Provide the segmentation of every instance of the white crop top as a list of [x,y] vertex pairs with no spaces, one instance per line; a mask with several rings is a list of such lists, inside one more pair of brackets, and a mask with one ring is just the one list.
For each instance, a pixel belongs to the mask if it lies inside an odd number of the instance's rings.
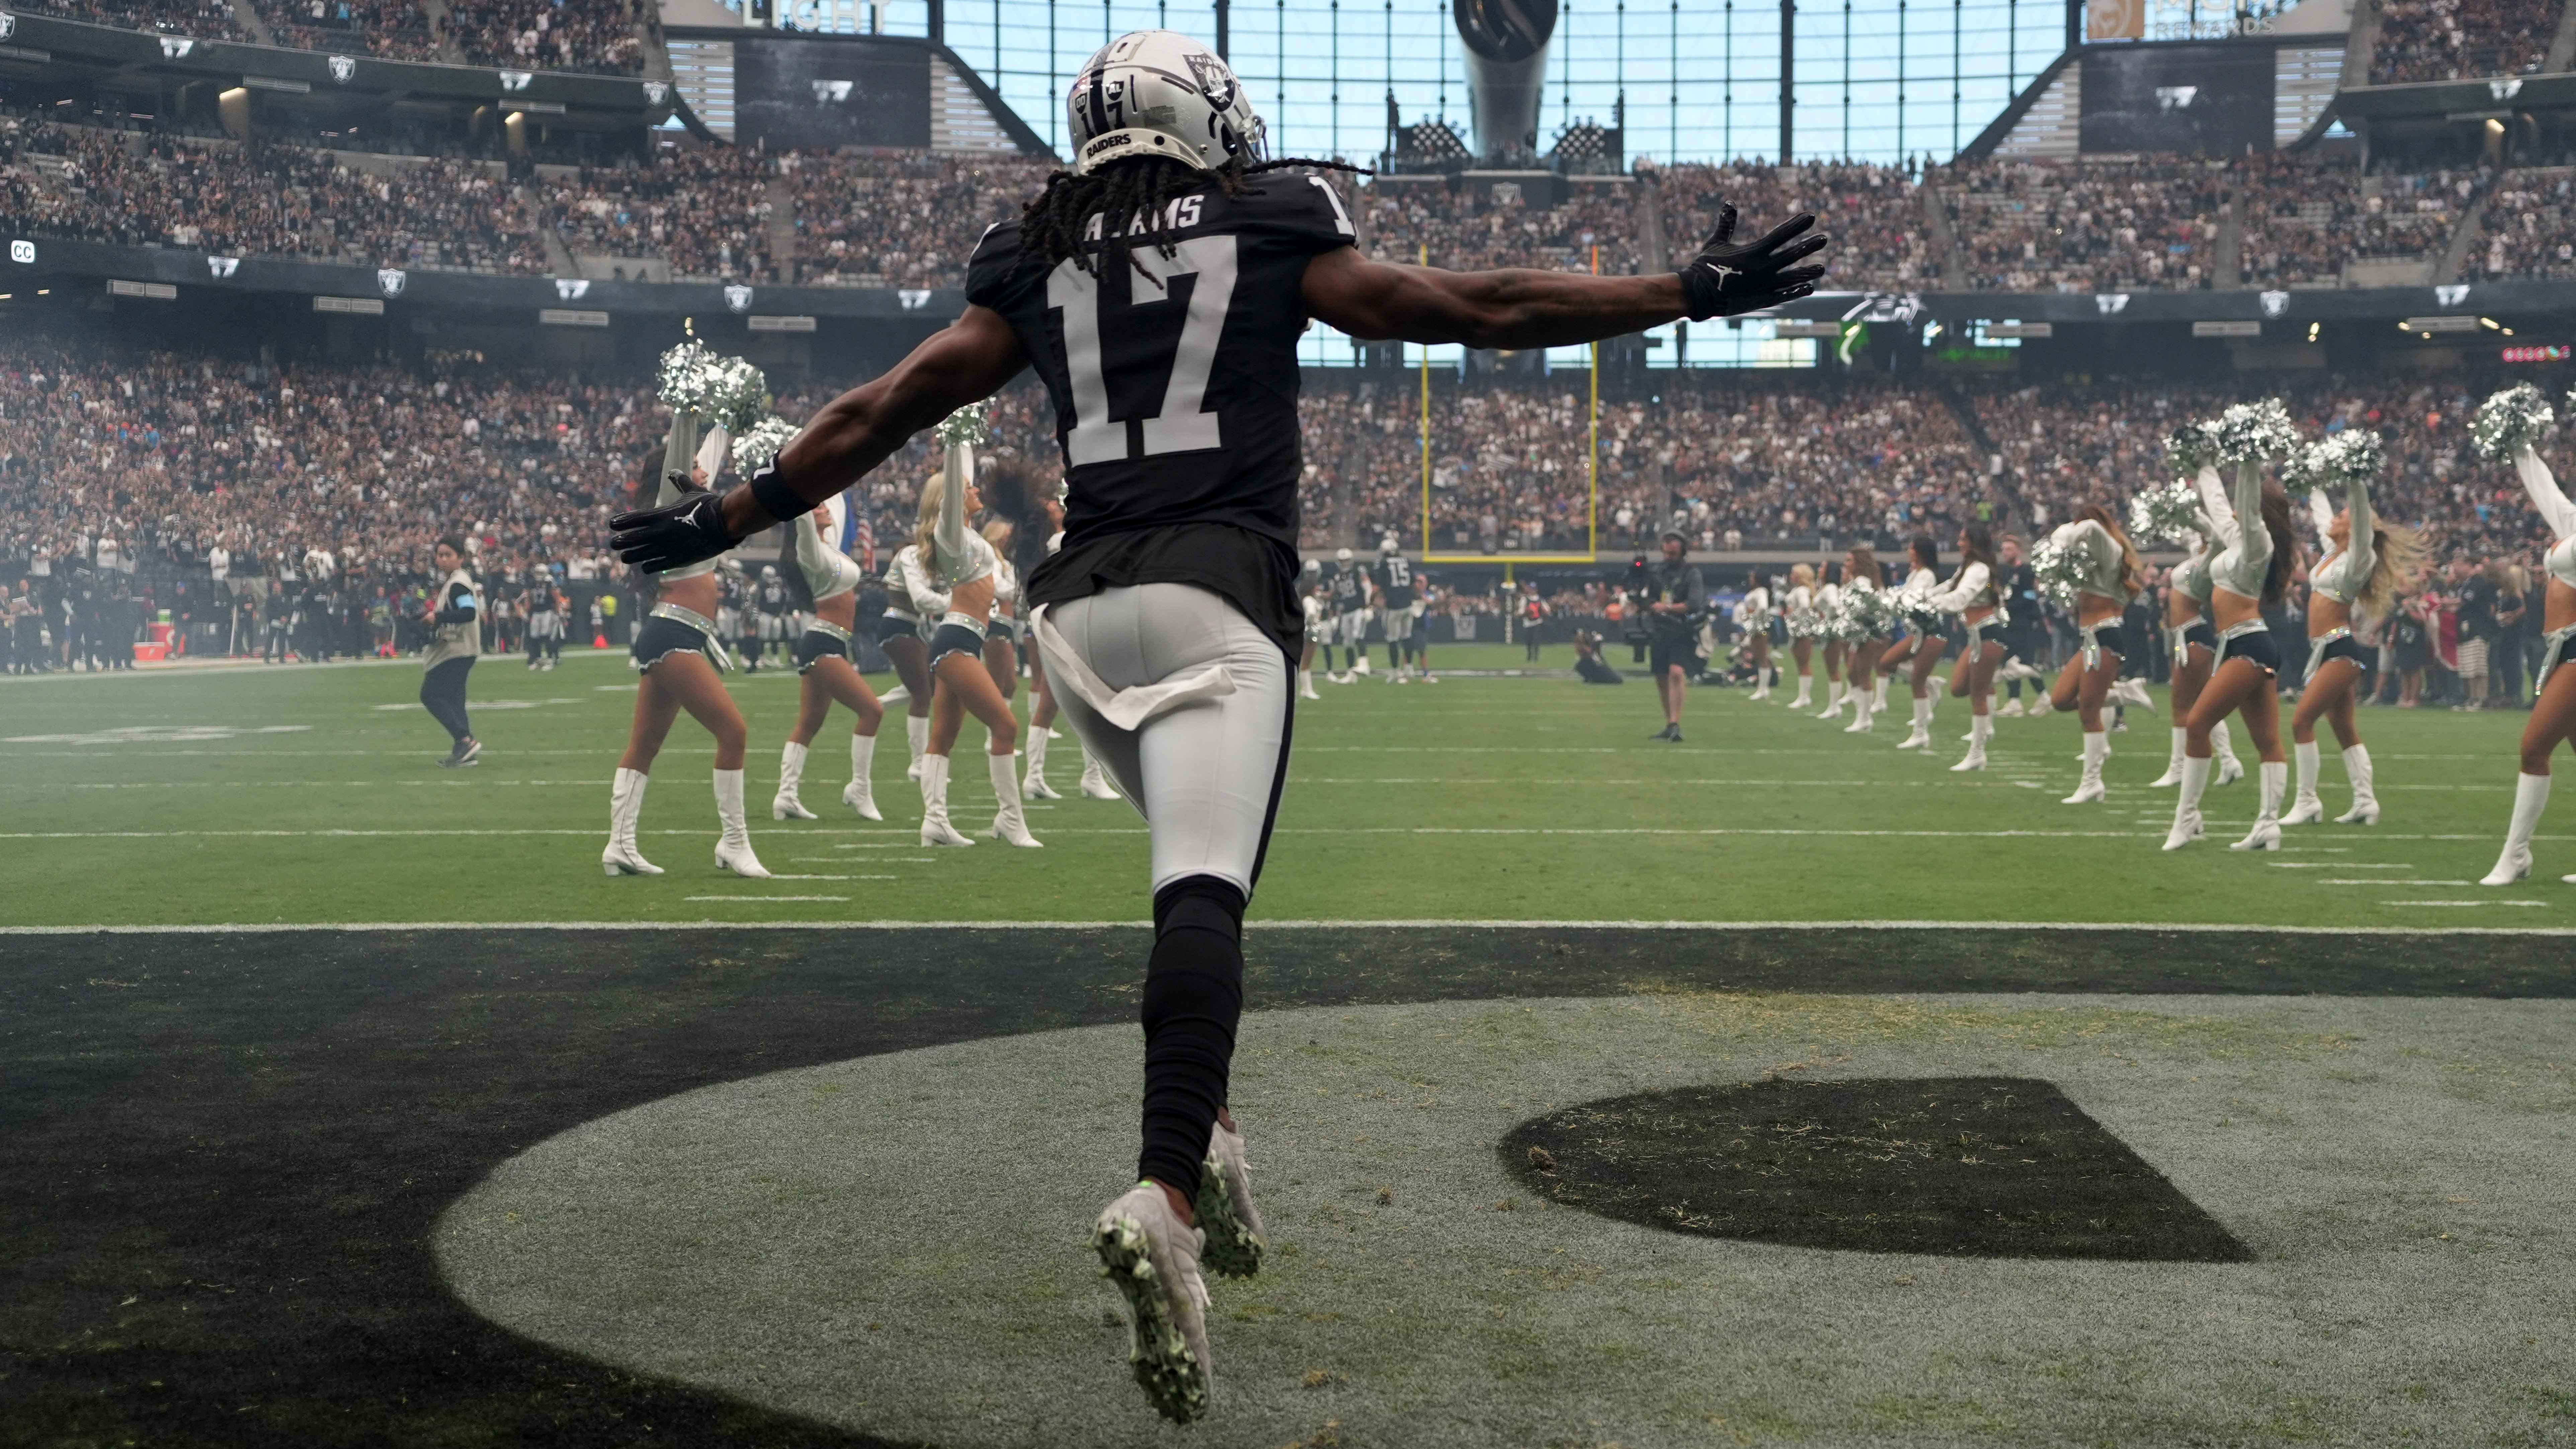
[[2083,576],[2077,581],[2078,592],[2125,603],[2134,595],[2123,583],[2124,555],[2119,543],[2098,520],[2083,519],[2058,526],[2051,534],[2051,543],[2075,555],[2083,564]]
[[[2367,585],[2377,563],[2372,536],[2376,525],[2368,499],[2366,481],[2356,478],[2347,485],[2347,507],[2350,519],[2347,545],[2310,571],[2312,591],[2349,607]],[[2321,538],[2331,522],[2331,510],[2321,491],[2312,495],[2312,506],[2325,516],[2319,528]]]
[[907,544],[893,555],[886,572],[886,579],[892,599],[888,612],[935,619],[949,610],[949,594],[932,583],[921,563],[918,545]]
[[1968,560],[1946,589],[1933,589],[1926,594],[1924,602],[1932,608],[1949,613],[1963,613],[1971,608],[1992,607],[1996,602],[1991,584],[1991,574],[1986,564]]
[[2557,539],[2545,556],[2545,567],[2552,578],[2576,587],[2576,504],[2571,504],[2556,483],[2551,469],[2529,446],[2518,451],[2513,463],[2535,506]]
[[2249,599],[2261,599],[2272,556],[2272,539],[2261,518],[2261,475],[2257,463],[2241,463],[2232,498],[2218,491],[2215,470],[2204,470],[2200,479],[2205,502],[2208,506],[2221,548],[2208,561],[2208,575],[2215,589],[2223,589]]
[[795,561],[813,598],[818,601],[854,591],[865,577],[863,568],[836,545],[846,505],[845,494],[831,498],[795,520]]
[[[710,485],[719,477],[728,453],[729,431],[719,424],[709,430],[695,453],[693,461],[707,473]],[[722,561],[719,556],[661,573],[658,577],[664,583],[705,576],[716,571]],[[666,469],[656,488],[655,507],[665,507],[688,495],[673,484],[670,473]]]

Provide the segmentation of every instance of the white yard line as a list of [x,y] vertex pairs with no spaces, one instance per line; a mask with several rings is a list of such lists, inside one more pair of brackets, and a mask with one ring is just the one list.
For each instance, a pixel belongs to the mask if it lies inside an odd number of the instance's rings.
[[[1285,932],[1326,930],[1667,931],[1824,931],[2141,932],[2180,934],[2342,935],[2389,937],[2480,935],[2576,937],[2576,927],[2462,928],[2139,922],[2047,922],[1946,920],[1870,920],[1836,921],[1407,919],[1332,921],[1310,920],[1249,921],[1248,930]],[[0,936],[313,933],[322,932],[374,933],[435,930],[474,931],[665,931],[756,926],[775,929],[925,931],[1038,930],[1080,931],[1151,930],[1151,920],[1033,921],[980,920],[786,921],[434,921],[280,924],[0,926]],[[2492,901],[2389,901],[2388,905],[2463,906],[2485,904],[2540,906],[2547,902],[2499,898]],[[732,901],[795,900],[786,896],[714,896],[687,898]]]

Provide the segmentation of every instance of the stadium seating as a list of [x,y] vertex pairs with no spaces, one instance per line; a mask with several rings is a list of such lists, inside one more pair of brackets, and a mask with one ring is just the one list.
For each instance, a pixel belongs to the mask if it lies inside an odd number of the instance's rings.
[[[443,29],[417,0],[256,0],[255,9],[273,44],[400,60],[628,75],[642,72],[646,55],[643,14],[619,0],[452,0]],[[102,24],[213,39],[259,41],[224,0],[37,0],[26,9]]]
[[544,272],[544,254],[523,210],[497,164],[470,161],[368,158],[371,170],[345,164],[332,153],[289,146],[189,139],[33,122],[0,131],[0,222],[18,234],[200,250],[216,254],[306,257],[374,266],[441,267],[520,273]]
[[2387,0],[2370,75],[2373,85],[2523,74],[2541,69],[2563,6],[2563,0]]
[[933,288],[960,287],[971,250],[991,223],[1015,215],[1020,204],[1040,191],[1051,165],[1012,158],[965,158],[917,153],[909,155],[794,156],[783,163],[794,198],[798,274],[807,283]]
[[669,276],[774,282],[784,280],[771,253],[770,224],[776,205],[769,191],[775,164],[758,153],[725,148],[665,150],[646,165],[539,174],[540,215],[577,260],[615,269],[637,259],[659,262]]
[[2490,279],[2576,280],[2576,191],[2576,173],[2567,168],[2510,171],[2497,183],[2483,215],[2477,272]]

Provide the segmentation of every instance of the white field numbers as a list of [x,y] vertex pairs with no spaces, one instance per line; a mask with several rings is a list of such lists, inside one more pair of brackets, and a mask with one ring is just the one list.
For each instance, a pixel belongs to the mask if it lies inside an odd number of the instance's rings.
[[[1172,279],[1186,274],[1196,277],[1159,412],[1143,420],[1143,450],[1147,456],[1222,447],[1218,413],[1202,410],[1204,395],[1237,280],[1237,241],[1231,234],[1181,240],[1170,257],[1151,247],[1133,254],[1146,276],[1129,278],[1131,290],[1157,284],[1168,296]],[[1047,304],[1059,309],[1077,421],[1065,442],[1069,466],[1119,461],[1130,457],[1126,421],[1110,419],[1101,341],[1103,322],[1098,280],[1068,259],[1056,266],[1047,279]],[[1197,197],[1179,203],[1175,220],[1180,227],[1196,223]]]

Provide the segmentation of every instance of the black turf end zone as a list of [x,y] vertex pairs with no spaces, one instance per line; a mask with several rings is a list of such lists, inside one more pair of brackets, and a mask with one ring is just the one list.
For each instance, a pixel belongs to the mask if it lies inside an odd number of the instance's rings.
[[[489,1325],[446,1292],[428,1246],[438,1215],[494,1166],[545,1137],[606,1113],[712,1083],[891,1050],[1135,1019],[1149,930],[1092,930],[506,930],[0,936],[0,1447],[466,1444],[582,1449],[658,1445],[864,1446],[876,1441],[574,1358]],[[2444,996],[2576,996],[2576,953],[2565,938],[2428,934],[2406,937],[2131,931],[1327,928],[1247,934],[1249,1008],[1688,991],[2256,992]]]
[[2138,1155],[2045,1080],[1985,1077],[1759,1082],[1643,1093],[1583,1104],[1522,1123],[1499,1147],[1506,1169],[1535,1193],[1566,1206],[1676,1232],[1809,1248],[1969,1256],[2219,1263],[2252,1261],[2252,1253]]

